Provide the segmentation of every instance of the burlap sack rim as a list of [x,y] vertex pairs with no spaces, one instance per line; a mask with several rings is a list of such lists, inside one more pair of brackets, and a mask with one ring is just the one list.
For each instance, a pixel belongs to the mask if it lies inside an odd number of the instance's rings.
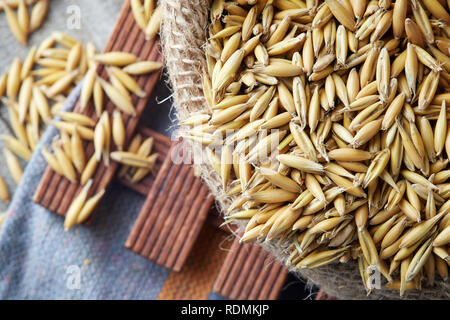
[[[201,49],[205,42],[210,2],[209,0],[163,0],[164,20],[161,30],[163,52],[166,59],[168,77],[172,88],[177,117],[182,120],[195,113],[207,108],[202,89],[201,78],[202,71],[206,68],[205,58]],[[375,290],[368,296],[363,286],[356,263],[351,262],[346,264],[335,264],[312,270],[294,271],[297,275],[306,280],[308,284],[315,284],[319,286],[330,295],[343,299],[399,299],[399,292],[385,289]],[[216,199],[219,208],[224,211],[230,204],[232,199],[225,194],[220,182],[220,178],[209,164],[201,163],[199,166],[202,178],[206,182]],[[408,299],[450,299],[450,284],[448,280],[437,279],[435,287],[431,288],[424,287],[421,291],[415,290],[407,292],[403,298]],[[264,249],[273,253],[275,257],[284,263],[287,259],[286,244],[274,243],[260,243]],[[196,154],[204,151],[196,144],[190,144]],[[184,128],[180,126],[178,135],[182,136]]]

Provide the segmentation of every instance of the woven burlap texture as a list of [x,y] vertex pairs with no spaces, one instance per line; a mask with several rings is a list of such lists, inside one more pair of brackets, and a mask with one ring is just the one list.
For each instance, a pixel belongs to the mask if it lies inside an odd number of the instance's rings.
[[[172,86],[174,102],[178,118],[182,120],[192,114],[203,110],[207,108],[202,89],[201,74],[206,67],[206,63],[202,48],[205,43],[210,3],[208,0],[166,0],[162,1],[164,11],[164,20],[161,31],[163,50],[166,60],[169,78]],[[379,290],[374,290],[368,297],[362,283],[357,264],[353,261],[345,264],[335,264],[312,270],[303,270],[296,274],[310,283],[318,285],[329,295],[342,299],[399,299],[399,292],[385,289]],[[219,206],[222,210],[226,209],[233,199],[225,195],[218,176],[207,163],[202,163],[200,167],[202,176],[216,198]],[[450,299],[450,283],[438,277],[435,287],[431,288],[424,286],[421,291],[417,290],[410,291],[403,297],[409,299]],[[282,262],[286,260],[287,256],[283,244],[276,243],[262,243],[261,246],[270,251]],[[202,152],[201,146],[193,145],[194,153]],[[181,136],[183,128],[179,128]]]

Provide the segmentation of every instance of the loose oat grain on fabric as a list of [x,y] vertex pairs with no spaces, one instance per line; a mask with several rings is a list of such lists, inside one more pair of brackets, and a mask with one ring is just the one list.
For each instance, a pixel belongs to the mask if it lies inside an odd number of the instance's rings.
[[[105,45],[109,35],[114,25],[118,14],[123,4],[123,0],[94,1],[86,0],[51,0],[48,15],[40,28],[30,36],[27,48],[19,44],[10,31],[4,13],[0,11],[0,74],[6,72],[14,58],[18,57],[23,61],[31,47],[38,44],[51,35],[53,31],[61,31],[72,36],[84,44],[90,41],[94,43],[97,48],[101,48]],[[5,165],[5,159],[0,156],[0,174],[5,180],[12,195],[17,187],[12,178]],[[6,107],[0,103],[0,134],[10,134],[8,127],[4,121],[8,122],[8,113]],[[0,212],[6,211],[8,204],[0,201]],[[21,162],[23,167],[26,163]]]

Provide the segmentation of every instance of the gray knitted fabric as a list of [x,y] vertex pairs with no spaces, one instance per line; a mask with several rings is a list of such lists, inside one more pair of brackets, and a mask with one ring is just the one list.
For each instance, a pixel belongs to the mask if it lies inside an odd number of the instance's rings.
[[[49,145],[58,131],[53,127],[49,127],[27,167],[20,185],[17,189],[8,212],[8,218],[0,230],[0,299],[156,299],[170,271],[151,262],[131,252],[123,246],[144,201],[144,197],[122,186],[114,184],[109,188],[98,211],[89,225],[76,226],[68,232],[64,231],[62,218],[32,202],[32,198],[46,167],[46,163],[40,152],[43,145]],[[73,108],[80,90],[79,86],[67,99],[64,109],[69,110]]]
[[[92,221],[88,226],[76,226],[68,232],[64,231],[62,218],[32,202],[32,198],[46,167],[46,163],[40,152],[43,145],[47,145],[58,132],[55,128],[49,126],[25,171],[21,183],[17,188],[8,211],[7,219],[0,229],[0,299],[156,299],[168,276],[170,271],[151,262],[125,249],[124,244],[145,199],[144,197],[113,182]],[[37,44],[54,30],[61,30],[85,42],[91,40],[95,42],[99,50],[103,48],[116,20],[123,1],[119,0],[97,1],[83,0],[72,1],[64,0],[52,0],[50,16],[43,27],[31,37],[31,44]],[[171,122],[167,115],[170,102],[159,105],[156,102],[167,98],[167,91],[163,83],[159,83],[148,107],[152,111],[144,114],[143,123],[165,134],[170,134],[166,129]],[[15,55],[25,58],[27,50],[15,42],[6,26],[2,11],[0,13],[0,60],[3,67],[9,65]],[[82,30],[66,30],[66,7],[71,4],[76,4],[81,8],[82,22]],[[79,93],[79,86],[67,99],[64,109],[68,110],[72,109]],[[4,158],[0,155],[0,172],[6,179],[10,174],[4,170]],[[0,204],[0,212],[6,210],[6,204]],[[5,131],[0,122],[0,134]],[[14,184],[8,183],[13,190]],[[4,106],[0,106],[0,110],[5,110]]]

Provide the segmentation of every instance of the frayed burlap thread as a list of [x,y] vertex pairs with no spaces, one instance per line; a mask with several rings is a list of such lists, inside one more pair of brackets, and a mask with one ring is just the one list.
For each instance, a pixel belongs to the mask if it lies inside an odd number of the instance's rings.
[[[164,20],[161,31],[163,50],[167,64],[168,75],[173,92],[174,102],[178,118],[182,120],[191,115],[206,109],[207,107],[202,88],[201,75],[206,66],[206,62],[202,48],[206,39],[210,0],[163,0]],[[367,295],[362,283],[357,264],[353,261],[345,264],[334,264],[312,270],[304,270],[295,272],[310,285],[314,284],[320,286],[327,294],[342,299],[399,299],[399,292],[386,289],[374,289],[371,294]],[[226,195],[222,187],[220,178],[207,163],[200,163],[199,166],[201,175],[215,197],[220,208],[224,213],[233,199]],[[437,276],[435,286],[431,288],[425,286],[425,282],[421,291],[413,290],[406,293],[404,299],[450,299],[450,282]],[[287,260],[286,243],[270,242],[260,244],[263,248],[273,253],[277,258],[283,262]],[[206,159],[200,146],[191,143],[192,152],[200,158]],[[184,135],[182,126],[179,131],[179,136]]]

